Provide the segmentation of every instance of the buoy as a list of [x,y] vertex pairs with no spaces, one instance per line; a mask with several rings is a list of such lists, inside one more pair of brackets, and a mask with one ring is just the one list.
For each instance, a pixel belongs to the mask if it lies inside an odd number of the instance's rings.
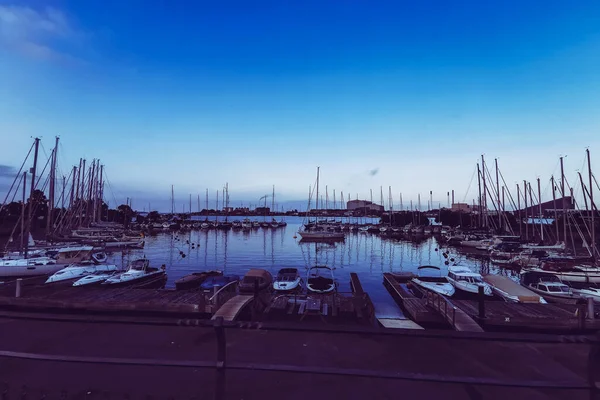
[[295,235],[292,237],[295,239],[298,237]]
[[445,265],[449,265],[449,261],[445,261]]
[[181,254],[181,257],[184,258],[187,256],[185,254]]
[[451,258],[450,261],[453,262],[456,260],[453,258]]
[[438,248],[433,249],[437,252],[438,250]]

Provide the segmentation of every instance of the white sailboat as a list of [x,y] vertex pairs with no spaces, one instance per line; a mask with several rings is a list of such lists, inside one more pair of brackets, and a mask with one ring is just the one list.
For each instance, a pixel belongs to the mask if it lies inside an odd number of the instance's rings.
[[[344,240],[346,235],[342,232],[338,232],[319,224],[318,216],[317,216],[314,224],[304,224],[304,229],[298,232],[303,240],[312,241],[329,241]],[[318,215],[319,204],[319,174],[321,168],[317,167],[316,194],[316,209]],[[307,213],[307,217],[310,210],[310,194],[309,196],[309,205]]]

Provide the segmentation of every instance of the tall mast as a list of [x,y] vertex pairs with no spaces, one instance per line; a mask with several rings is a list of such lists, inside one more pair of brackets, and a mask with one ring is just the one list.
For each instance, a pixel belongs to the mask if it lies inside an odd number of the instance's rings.
[[434,207],[433,204],[432,192],[430,189],[430,208],[432,211]]
[[72,211],[73,210],[75,191],[76,183],[77,167],[73,165],[72,176],[72,181],[70,197],[69,209]]
[[[104,182],[103,177],[103,173],[104,165],[101,165],[100,171],[99,190],[99,195],[98,216],[98,221],[101,222],[102,220],[103,198]],[[149,213],[150,211],[150,203],[149,205]]]
[[25,170],[23,173],[23,185],[22,196],[21,219],[21,241],[20,252],[21,250],[22,252],[25,247],[24,243],[25,241],[25,210],[26,200],[27,178],[27,173]]
[[197,198],[197,210],[199,214],[200,212],[200,197],[198,193]]
[[51,154],[50,166],[49,183],[49,194],[47,214],[46,223],[46,234],[49,235],[51,230],[52,226],[53,209],[55,204],[55,186],[56,178],[55,174],[56,160],[56,154],[58,147],[59,138],[57,135],[55,142],[55,146]]
[[66,180],[66,176],[63,175],[62,178],[62,185],[61,204],[61,212],[65,207],[65,194]]
[[336,194],[335,189],[333,189],[333,209],[337,209]]
[[481,173],[479,165],[479,163],[477,163],[478,184],[478,191],[479,195],[478,200],[479,209],[478,216],[479,227],[483,226],[483,202],[481,188]]
[[82,164],[81,174],[80,189],[80,195],[79,214],[78,225],[81,226],[83,225],[83,209],[85,204],[86,204],[84,192],[85,192],[85,181],[86,163],[86,159],[83,159]]
[[189,198],[189,213],[191,216],[192,210],[191,206],[192,202],[192,196],[190,193]]
[[483,197],[482,201],[483,209],[483,226],[487,228],[488,224],[487,217],[487,195],[486,174],[486,170],[484,157],[483,155],[481,156],[482,160],[482,171],[483,193]]
[[527,204],[528,206],[527,199],[527,183],[525,179],[523,182],[524,207],[525,215],[525,237],[527,241],[529,239],[528,230],[528,209]]
[[553,199],[554,219],[554,223],[556,231],[556,239],[558,243],[560,241],[558,223],[558,218],[556,204],[556,196],[555,189],[556,191],[555,181],[553,176],[551,176],[552,192]]
[[174,198],[174,185],[172,185],[172,193],[171,198],[172,212],[170,213],[174,214],[175,213]]
[[567,240],[567,227],[566,223],[567,219],[566,217],[565,188],[564,165],[563,161],[563,157],[560,157],[561,179],[561,188],[562,198],[563,220],[563,239],[566,246]]
[[[594,261],[596,259],[596,255],[597,249],[596,251],[595,226],[595,216],[593,194],[592,175],[591,164],[590,153],[589,149],[586,149],[588,167],[589,185],[590,208],[591,230],[591,236],[593,257]],[[585,198],[585,192],[584,195]]]
[[[31,170],[31,184],[29,202],[28,217],[26,225],[26,234],[27,238],[25,241],[25,257],[27,257],[29,240],[30,226],[32,218],[33,206],[33,195],[35,188],[35,183],[37,164],[38,155],[39,147],[39,143],[40,139],[35,137],[35,142],[34,161],[33,166]],[[25,204],[22,206],[25,207]]]
[[272,191],[272,206],[271,208],[273,212],[275,205],[275,187],[273,184]]
[[403,204],[402,193],[399,194],[400,200],[400,209],[402,212],[403,208]]
[[521,216],[520,197],[520,190],[518,182],[516,185],[517,189],[517,216],[519,223],[519,236],[522,237],[522,220]]
[[498,162],[496,157],[495,159],[495,164],[496,186],[496,191],[497,201],[498,206],[497,208],[498,212],[498,216],[499,228],[501,232],[503,229],[503,225],[501,209],[500,187],[499,182],[499,175]]
[[207,216],[208,214],[208,209],[209,195],[209,191],[207,187],[206,192],[206,206]]
[[540,223],[541,239],[543,242],[544,238],[544,233],[542,215],[542,209],[541,192],[540,179],[538,176],[537,180],[538,194],[539,215]]
[[317,167],[317,172],[316,189],[316,199],[317,203],[316,205],[316,209],[319,210],[319,183],[320,167]]
[[381,185],[380,188],[380,203],[383,207],[384,206],[383,195],[383,190]]

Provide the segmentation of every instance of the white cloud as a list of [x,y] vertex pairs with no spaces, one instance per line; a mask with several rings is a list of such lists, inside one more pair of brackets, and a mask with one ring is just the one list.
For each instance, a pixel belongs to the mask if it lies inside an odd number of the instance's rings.
[[59,10],[50,7],[40,10],[22,6],[0,6],[0,46],[30,58],[41,60],[59,61],[72,63],[81,61],[71,54],[67,49],[73,49],[83,38],[84,34],[75,28],[73,24],[65,14]]

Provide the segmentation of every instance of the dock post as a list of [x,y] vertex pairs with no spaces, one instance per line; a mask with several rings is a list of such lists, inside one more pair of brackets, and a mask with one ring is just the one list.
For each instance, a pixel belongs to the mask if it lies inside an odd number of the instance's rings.
[[223,322],[223,317],[219,317],[214,321],[214,326],[217,339],[217,352],[216,373],[216,377],[215,400],[221,400],[225,399],[225,388],[226,384],[225,380],[226,360],[226,340]]
[[21,297],[21,293],[22,281],[23,280],[22,278],[18,278],[16,281],[16,285],[15,296],[17,298]]
[[594,319],[595,317],[594,302],[593,298],[589,297],[591,298],[587,298],[587,318],[590,319]]
[[590,399],[595,400],[600,398],[600,334],[597,333],[591,343],[588,359],[588,375],[590,386]]
[[478,314],[479,319],[485,319],[485,298],[484,287],[479,285],[478,290],[478,306],[479,316]]

